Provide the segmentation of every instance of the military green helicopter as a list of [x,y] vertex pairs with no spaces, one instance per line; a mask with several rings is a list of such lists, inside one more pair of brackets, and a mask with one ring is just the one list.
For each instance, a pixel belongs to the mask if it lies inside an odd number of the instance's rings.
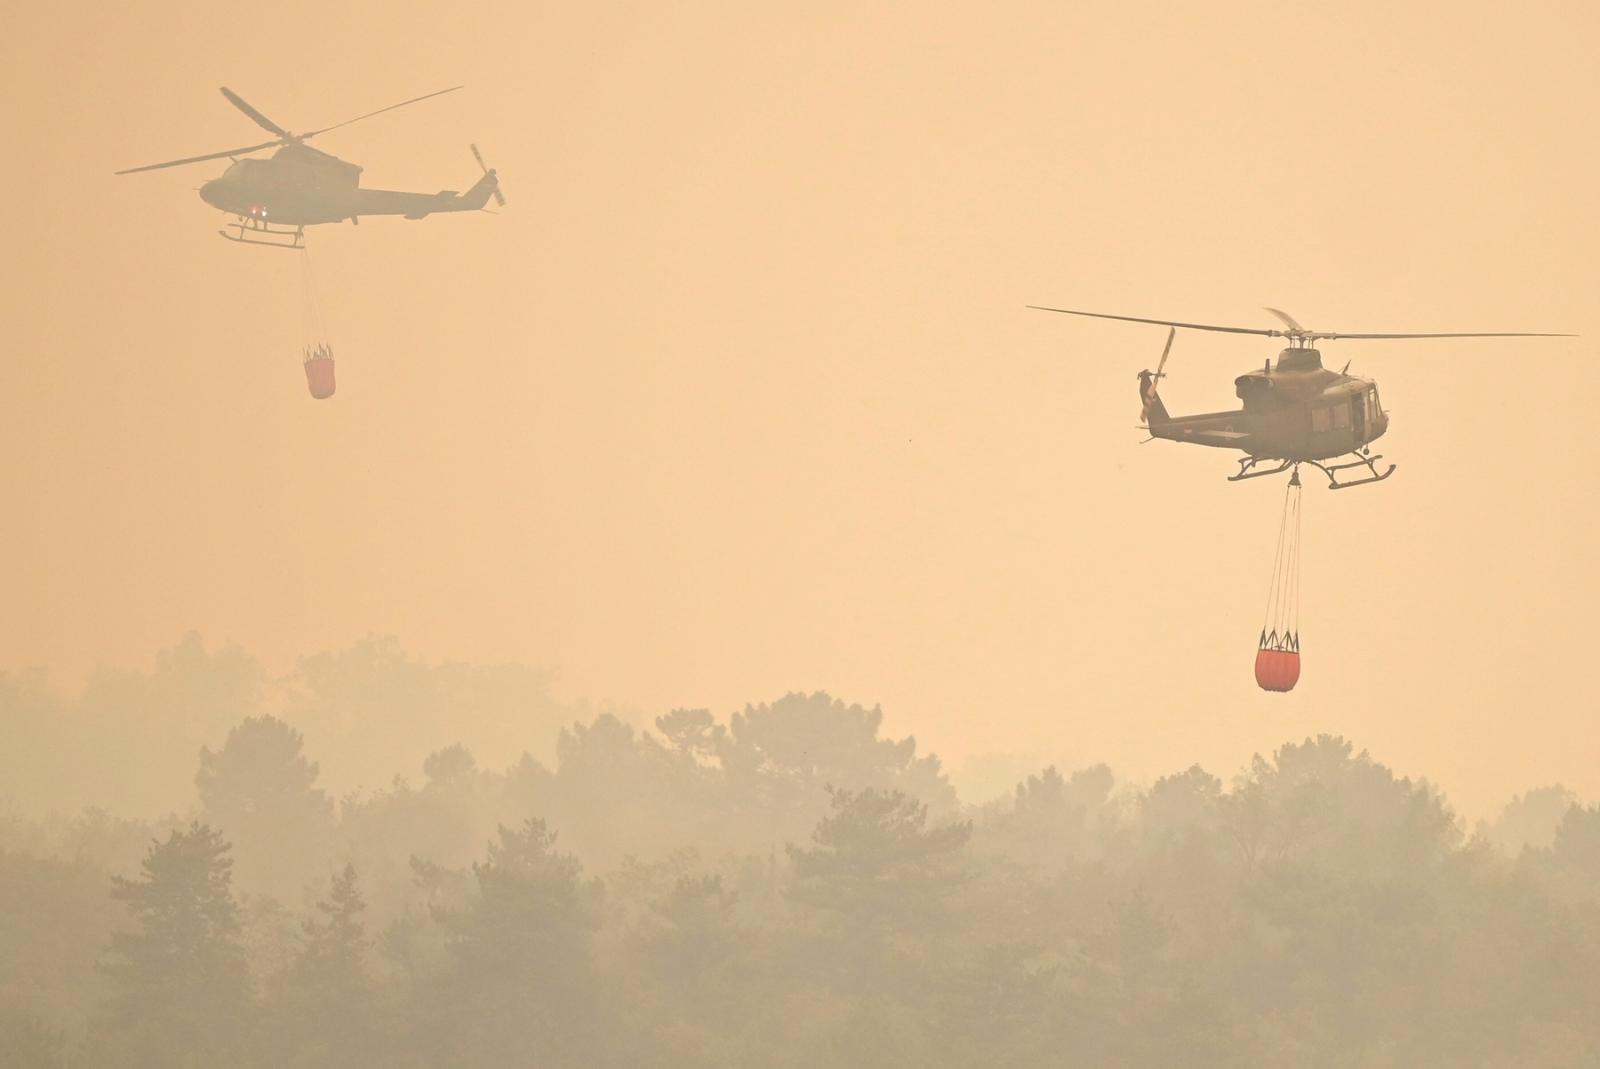
[[[230,157],[234,162],[218,177],[198,188],[203,201],[237,218],[218,233],[235,242],[293,249],[303,248],[305,226],[349,220],[356,224],[364,215],[395,215],[417,220],[436,213],[482,210],[491,196],[503,207],[505,203],[495,171],[486,166],[475,144],[470,148],[483,174],[464,194],[451,190],[429,193],[360,188],[361,168],[304,144],[310,138],[386,112],[460,89],[456,86],[430,93],[303,134],[294,134],[279,126],[227,87],[220,88],[224,97],[257,124],[277,136],[271,141],[118,171],[118,176]],[[278,150],[268,159],[240,158],[271,147]]]
[[[1155,372],[1140,371],[1141,420],[1151,437],[1245,452],[1238,472],[1227,479],[1237,481],[1276,474],[1305,463],[1320,469],[1329,479],[1330,490],[1383,481],[1396,470],[1392,463],[1380,472],[1370,444],[1388,430],[1389,416],[1379,403],[1377,384],[1369,379],[1333,371],[1323,368],[1317,341],[1489,337],[1571,337],[1567,334],[1508,332],[1478,333],[1345,333],[1309,331],[1281,310],[1265,308],[1285,325],[1285,329],[1234,327],[1171,321],[1029,305],[1037,310],[1170,327],[1166,344]],[[1285,338],[1290,344],[1272,361],[1235,379],[1242,409],[1171,417],[1157,391],[1178,328]],[[1339,473],[1365,468],[1366,476],[1344,479]]]

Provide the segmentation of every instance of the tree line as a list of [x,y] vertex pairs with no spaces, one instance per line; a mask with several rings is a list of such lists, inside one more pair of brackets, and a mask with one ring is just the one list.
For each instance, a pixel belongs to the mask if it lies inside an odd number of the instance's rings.
[[963,804],[935,757],[883,734],[881,713],[820,694],[794,694],[720,718],[705,710],[672,710],[644,730],[603,712],[560,729],[550,758],[485,769],[460,743],[431,752],[411,779],[332,796],[300,730],[278,715],[248,715],[194,755],[191,806],[156,822],[92,809],[72,819],[0,821],[0,1064],[12,1067],[367,1066],[413,1067],[806,1065],[1573,1066],[1600,1062],[1600,811],[1556,786],[1515,798],[1496,823],[1468,831],[1435,788],[1397,775],[1344,739],[1323,736],[1284,745],[1228,778],[1191,766],[1142,787],[1119,783],[1106,766],[1038,770],[1002,799]]

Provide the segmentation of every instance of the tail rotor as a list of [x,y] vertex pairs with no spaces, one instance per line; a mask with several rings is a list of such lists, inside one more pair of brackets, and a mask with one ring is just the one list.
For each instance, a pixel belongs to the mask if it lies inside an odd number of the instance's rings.
[[1165,375],[1164,368],[1175,340],[1176,328],[1171,328],[1158,364],[1157,370],[1152,373],[1147,369],[1139,373],[1141,384],[1141,423],[1148,425],[1153,414],[1160,421],[1164,421],[1168,418],[1165,409],[1158,396],[1158,383]]
[[[495,171],[488,168],[477,146],[473,144],[469,146],[474,157],[480,168],[486,176],[497,176]],[[491,193],[497,205],[502,208],[506,206],[506,199],[496,182],[491,189]]]

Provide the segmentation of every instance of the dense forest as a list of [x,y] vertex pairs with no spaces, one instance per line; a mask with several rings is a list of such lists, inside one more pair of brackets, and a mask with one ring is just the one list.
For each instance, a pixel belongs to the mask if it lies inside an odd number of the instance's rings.
[[[1468,828],[1430,784],[1400,777],[1348,740],[1324,735],[1288,743],[1236,770],[1177,769],[1150,784],[1121,783],[1107,766],[1036,769],[998,799],[960,799],[936,757],[884,734],[881,713],[822,694],[792,694],[730,714],[679,708],[642,721],[607,710],[561,708],[522,670],[418,666],[381,641],[304,663],[293,681],[271,681],[244,655],[190,641],[167,652],[153,674],[104,673],[68,702],[25,675],[0,675],[0,706],[10,743],[0,761],[0,846],[0,1064],[12,1069],[73,1067],[977,1066],[1577,1066],[1600,1064],[1600,809],[1553,785],[1513,798],[1496,820]],[[530,752],[494,768],[476,757],[521,737]]]

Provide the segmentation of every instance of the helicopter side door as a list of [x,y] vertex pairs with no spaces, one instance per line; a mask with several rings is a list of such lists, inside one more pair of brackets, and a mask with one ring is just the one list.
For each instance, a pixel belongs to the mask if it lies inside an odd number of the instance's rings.
[[1363,390],[1352,395],[1349,402],[1354,442],[1357,447],[1366,442],[1366,429],[1367,399],[1368,391]]

